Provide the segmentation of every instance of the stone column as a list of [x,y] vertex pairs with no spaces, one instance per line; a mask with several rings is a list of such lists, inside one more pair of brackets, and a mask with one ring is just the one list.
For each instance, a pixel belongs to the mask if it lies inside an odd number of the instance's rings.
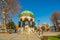
[[22,21],[22,27],[25,27],[25,21]]
[[17,26],[21,27],[21,22],[19,17],[18,23],[19,25]]
[[32,20],[32,27],[34,27],[34,22]]
[[34,27],[34,18],[32,21],[32,27]]
[[28,21],[28,24],[30,28],[30,21]]
[[21,21],[19,21],[19,27],[21,27]]

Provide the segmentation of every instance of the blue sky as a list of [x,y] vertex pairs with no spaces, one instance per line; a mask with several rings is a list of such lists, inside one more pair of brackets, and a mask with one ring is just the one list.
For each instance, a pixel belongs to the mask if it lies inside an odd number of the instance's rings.
[[[20,12],[19,12],[20,13],[21,11],[28,10],[32,11],[34,14],[35,15],[35,22],[37,22],[37,20],[40,20],[40,24],[43,24],[43,23],[53,24],[51,23],[50,16],[51,16],[51,14],[56,10],[60,11],[60,0],[19,0],[20,4],[23,7],[20,9]],[[13,19],[15,23],[18,23],[18,16],[19,14],[16,14],[17,15],[17,17],[15,17]],[[37,24],[37,23],[36,24]]]

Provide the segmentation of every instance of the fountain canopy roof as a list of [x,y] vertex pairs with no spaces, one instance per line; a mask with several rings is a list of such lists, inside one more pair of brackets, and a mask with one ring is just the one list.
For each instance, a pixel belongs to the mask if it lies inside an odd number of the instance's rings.
[[20,13],[20,16],[27,16],[34,17],[34,15],[31,11],[27,10],[23,11]]

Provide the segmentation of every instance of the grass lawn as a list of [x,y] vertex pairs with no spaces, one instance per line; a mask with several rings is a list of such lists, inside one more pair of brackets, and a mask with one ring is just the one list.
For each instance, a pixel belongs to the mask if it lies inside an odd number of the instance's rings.
[[60,36],[50,36],[49,35],[48,40],[60,40]]

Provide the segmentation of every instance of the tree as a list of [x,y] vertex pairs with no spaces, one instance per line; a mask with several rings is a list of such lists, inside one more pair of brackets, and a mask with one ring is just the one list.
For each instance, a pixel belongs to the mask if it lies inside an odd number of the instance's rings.
[[[7,29],[9,33],[13,33],[11,32],[13,31],[16,32],[16,27],[14,22],[10,20],[7,24]],[[15,31],[14,31],[14,30],[15,30]]]
[[11,15],[10,14],[18,12],[19,7],[20,8],[18,0],[0,0],[0,10],[2,15],[3,23],[6,31],[6,21],[8,17],[9,19]]
[[51,21],[53,22],[55,31],[57,31],[58,25],[58,20],[60,20],[60,13],[57,11],[55,11],[51,16]]
[[49,31],[50,27],[47,23],[46,25],[46,29],[45,27],[46,31]]
[[43,26],[41,27],[42,31],[45,31],[45,26]]
[[45,26],[41,26],[42,31],[42,35],[44,30],[45,32]]
[[9,21],[7,24],[7,29],[15,29],[15,23],[13,21]]

